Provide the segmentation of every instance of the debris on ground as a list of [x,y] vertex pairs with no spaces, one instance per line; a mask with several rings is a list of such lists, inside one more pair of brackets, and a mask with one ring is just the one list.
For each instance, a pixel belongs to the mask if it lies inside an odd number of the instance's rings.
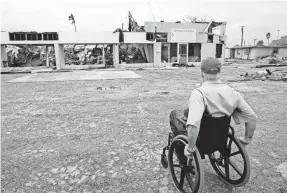
[[277,55],[265,55],[267,56],[262,56],[258,57],[254,60],[256,63],[260,63],[254,67],[257,67],[255,68],[270,67],[287,66],[287,58],[285,57],[280,57]]
[[251,73],[246,72],[245,74],[239,75],[243,77],[242,81],[253,80],[259,80],[266,81],[264,80],[281,81],[287,81],[287,71],[278,70],[274,71],[272,71],[268,69],[264,70],[261,70],[251,74]]
[[281,173],[282,177],[286,179],[287,179],[287,162],[286,162],[284,163],[283,163],[278,166],[276,171]]

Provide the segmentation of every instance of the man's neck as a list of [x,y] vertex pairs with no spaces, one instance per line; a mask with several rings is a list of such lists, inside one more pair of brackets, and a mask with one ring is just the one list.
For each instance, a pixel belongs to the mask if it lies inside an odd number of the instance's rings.
[[212,80],[207,80],[203,82],[203,84],[216,83],[221,83],[220,79],[210,79]]

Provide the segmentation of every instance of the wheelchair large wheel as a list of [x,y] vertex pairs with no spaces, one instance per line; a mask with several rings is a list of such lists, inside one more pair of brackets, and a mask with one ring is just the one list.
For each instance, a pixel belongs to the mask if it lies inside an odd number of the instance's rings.
[[175,137],[170,146],[168,156],[168,161],[171,175],[175,186],[179,192],[186,193],[194,193],[201,192],[204,184],[204,169],[202,164],[200,155],[197,148],[193,155],[193,158],[188,160],[187,159],[184,154],[184,148],[187,143],[186,136],[182,135],[178,135],[180,136]]
[[250,177],[250,164],[248,155],[245,149],[241,143],[234,135],[230,134],[229,133],[226,146],[226,150],[225,153],[221,152],[218,152],[218,151],[208,155],[212,166],[221,179],[227,183],[235,187],[239,187],[245,185],[248,181]]

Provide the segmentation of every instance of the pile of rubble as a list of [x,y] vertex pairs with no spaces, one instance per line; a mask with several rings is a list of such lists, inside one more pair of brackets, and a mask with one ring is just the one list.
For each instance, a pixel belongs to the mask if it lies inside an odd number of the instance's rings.
[[259,63],[259,65],[256,65],[257,68],[273,66],[274,67],[283,66],[287,66],[287,57],[280,57],[276,55],[265,55],[267,56],[263,56],[257,57],[254,61],[257,63]]
[[269,70],[269,69],[265,69],[267,70],[258,71],[253,74],[249,74],[248,72],[240,76],[243,76],[243,80],[259,80],[266,81],[264,80],[281,81],[287,81],[287,71],[278,70],[272,71]]

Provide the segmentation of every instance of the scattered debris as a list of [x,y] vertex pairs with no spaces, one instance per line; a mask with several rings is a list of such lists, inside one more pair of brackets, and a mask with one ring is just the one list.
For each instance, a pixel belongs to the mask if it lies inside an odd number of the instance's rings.
[[256,68],[269,67],[270,67],[287,66],[287,58],[285,57],[280,57],[276,55],[268,55],[264,56],[258,57],[254,60],[257,64],[258,63],[260,64],[255,66]]
[[254,80],[260,80],[265,81],[265,80],[282,81],[287,81],[287,72],[279,70],[272,71],[268,69],[264,70],[262,70],[258,71],[253,74],[249,74],[247,71],[244,75],[240,75],[243,76],[242,82],[243,81],[256,79]]
[[281,173],[282,177],[286,179],[287,179],[287,162],[285,162],[283,163],[278,166],[276,171]]

